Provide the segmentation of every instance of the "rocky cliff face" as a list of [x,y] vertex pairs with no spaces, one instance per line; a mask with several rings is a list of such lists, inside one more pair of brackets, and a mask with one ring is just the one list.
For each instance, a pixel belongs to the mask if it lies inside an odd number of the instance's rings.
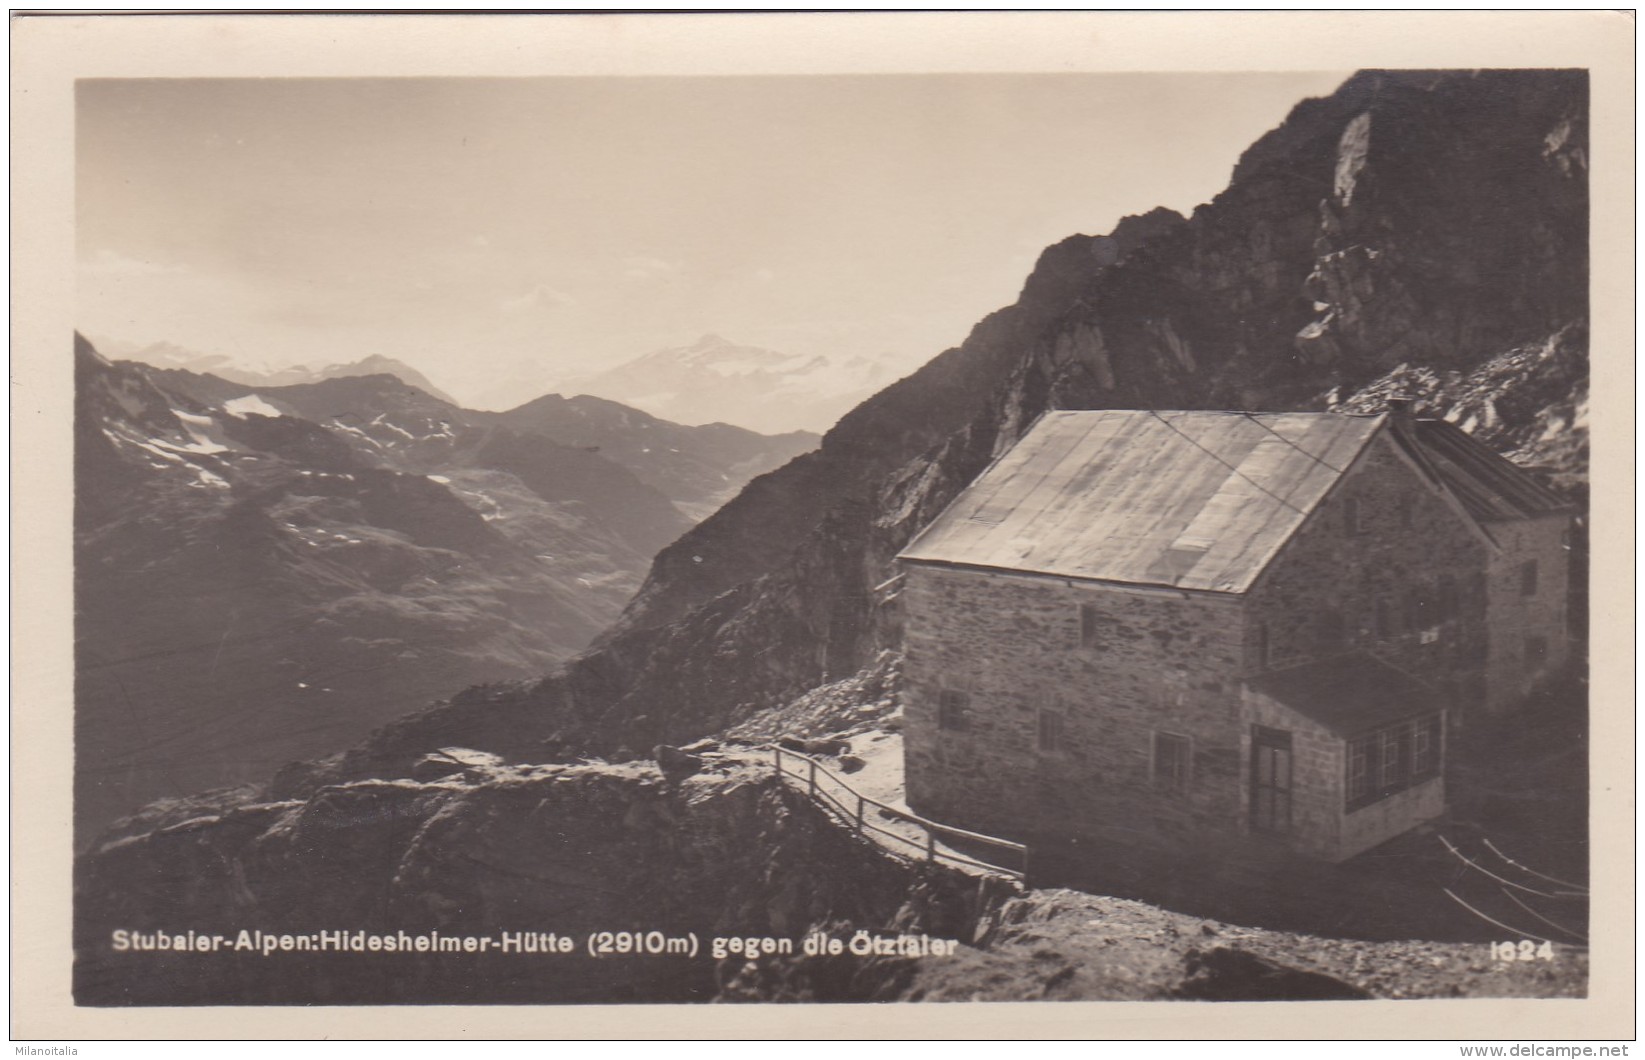
[[736,499],[660,553],[641,592],[595,649],[533,686],[473,690],[447,706],[395,723],[319,776],[397,775],[430,742],[459,742],[510,754],[542,754],[544,749],[637,747],[709,733],[820,683],[853,673],[898,638],[896,607],[886,601],[896,551],[1046,408],[1132,407],[1278,409],[1374,406],[1394,388],[1417,382],[1418,411],[1470,418],[1501,448],[1577,487],[1583,479],[1587,231],[1585,74],[1563,70],[1358,74],[1330,98],[1307,101],[1242,156],[1227,190],[1186,220],[1164,210],[1127,219],[1106,237],[1075,236],[1045,251],[1017,303],[982,320],[965,342],[846,414],[817,451],[751,483]]

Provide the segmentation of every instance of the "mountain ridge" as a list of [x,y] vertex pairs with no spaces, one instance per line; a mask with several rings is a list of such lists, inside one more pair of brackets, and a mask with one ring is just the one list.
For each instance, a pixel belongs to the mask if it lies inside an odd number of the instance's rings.
[[[649,557],[690,525],[689,503],[706,510],[743,475],[783,461],[804,437],[767,444],[762,436],[709,431],[694,450],[670,459],[693,461],[704,488],[683,487],[677,504],[612,456],[623,424],[607,424],[604,447],[575,445],[461,410],[386,373],[259,388],[205,374],[108,359],[76,336],[76,516],[78,823],[88,829],[153,797],[263,777],[285,762],[358,737],[433,693],[451,693],[482,679],[540,674],[588,643],[632,594]],[[687,446],[704,432],[648,419],[649,433]],[[655,476],[664,471],[635,444],[626,461]]]
[[210,374],[231,382],[252,386],[281,386],[387,373],[449,404],[458,405],[457,401],[438,388],[421,372],[400,360],[381,354],[370,354],[357,361],[318,366],[298,364],[282,368],[246,366],[223,354],[204,354],[164,341],[141,346],[116,340],[99,339],[90,341],[113,352],[115,359],[133,360],[158,369],[182,370],[200,374]]

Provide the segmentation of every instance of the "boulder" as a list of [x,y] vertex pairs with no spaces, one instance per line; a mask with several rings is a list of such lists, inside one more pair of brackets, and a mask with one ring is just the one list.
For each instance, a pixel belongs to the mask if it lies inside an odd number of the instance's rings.
[[653,750],[653,757],[664,774],[673,777],[687,776],[701,771],[704,765],[703,759],[678,748],[667,745],[657,745]]

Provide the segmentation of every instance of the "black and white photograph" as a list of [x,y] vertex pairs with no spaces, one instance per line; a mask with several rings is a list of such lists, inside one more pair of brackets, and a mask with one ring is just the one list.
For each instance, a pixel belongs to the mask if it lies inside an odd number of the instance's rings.
[[[50,710],[60,728],[64,802],[49,802],[68,917],[66,1007],[85,1019],[153,1009],[362,1012],[373,1006],[695,1006],[928,1012],[930,1004],[1139,1002],[1205,1030],[1244,1003],[1446,1001],[1464,1022],[1475,1005],[1631,995],[1632,944],[1603,913],[1632,898],[1632,777],[1631,604],[1603,582],[1634,562],[1597,506],[1632,499],[1632,471],[1596,479],[1594,451],[1631,439],[1632,331],[1595,324],[1596,278],[1632,270],[1594,250],[1613,223],[1594,208],[1600,181],[1632,178],[1632,147],[1595,135],[1610,99],[1585,61],[1377,64],[1338,46],[1316,62],[1189,64],[1145,48],[1123,63],[1102,51],[1105,14],[884,15],[903,30],[1039,40],[1061,23],[1098,53],[1083,66],[830,69],[831,34],[882,15],[458,17],[539,61],[496,47],[497,68],[340,68],[341,46],[286,75],[230,63],[262,24],[319,17],[218,18],[224,62],[107,64],[64,87],[66,321],[13,351],[64,394],[46,440],[72,481],[49,540],[72,625]],[[551,60],[565,40],[637,56],[659,29],[679,29],[680,60],[597,69]],[[759,56],[758,36],[822,60],[784,73]],[[415,15],[361,21],[415,36]],[[1473,11],[1451,28],[1516,17]],[[692,67],[711,36],[723,59]]]

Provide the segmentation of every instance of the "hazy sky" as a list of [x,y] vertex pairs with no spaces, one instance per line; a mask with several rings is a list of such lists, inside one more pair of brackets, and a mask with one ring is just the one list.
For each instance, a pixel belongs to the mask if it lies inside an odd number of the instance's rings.
[[959,342],[981,316],[1013,300],[1041,248],[1070,234],[1107,232],[1118,218],[1163,204],[1187,213],[1223,188],[1240,151],[1306,96],[1329,93],[1346,73],[1306,75],[995,75],[832,77],[85,81],[78,108],[78,327],[91,335],[141,344],[161,340],[253,364],[330,363],[381,353],[403,359],[461,398],[488,377],[548,379],[694,340],[705,331],[798,354],[883,355],[919,362]]

